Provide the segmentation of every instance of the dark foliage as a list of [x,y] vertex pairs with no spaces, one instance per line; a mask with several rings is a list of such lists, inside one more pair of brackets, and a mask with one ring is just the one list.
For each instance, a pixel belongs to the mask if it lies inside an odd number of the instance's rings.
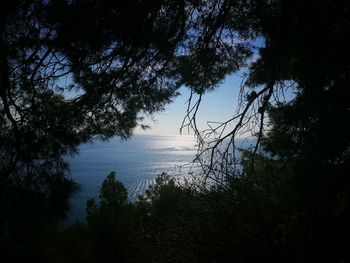
[[[126,202],[126,191],[111,173],[102,185],[99,205],[94,199],[87,202],[88,215],[86,224],[76,224],[65,230],[64,235],[51,244],[58,256],[51,255],[59,262],[81,262],[88,257],[91,262],[247,262],[265,260],[271,262],[304,262],[306,249],[304,231],[302,222],[303,216],[297,209],[297,199],[289,178],[281,177],[281,174],[288,175],[281,164],[262,158],[255,170],[236,178],[232,178],[226,187],[202,188],[193,184],[181,186],[164,173],[157,178],[157,183],[148,189],[145,196],[132,204]],[[83,249],[84,254],[77,253]]]
[[[350,211],[349,156],[350,139],[349,60],[350,7],[348,1],[312,0],[308,1],[296,0],[237,1],[229,0],[201,1],[191,0],[137,1],[27,1],[15,0],[0,9],[0,249],[5,262],[10,255],[14,261],[26,258],[65,262],[234,262],[249,262],[263,259],[272,262],[347,261]],[[210,153],[204,176],[215,179],[218,174],[222,183],[210,188],[183,187],[163,175],[136,204],[128,204],[126,189],[110,174],[102,186],[99,203],[89,200],[87,224],[76,224],[64,231],[57,231],[57,222],[64,214],[69,196],[76,188],[67,175],[68,167],[64,157],[76,153],[77,145],[98,137],[105,139],[115,136],[127,138],[146,116],[159,111],[177,95],[177,89],[182,85],[189,87],[192,95],[199,94],[197,104],[188,107],[188,125],[193,127],[203,148],[200,156]],[[214,128],[203,138],[215,139],[206,145],[197,128],[195,118],[203,93],[214,90],[225,76],[244,67],[248,70],[244,84],[242,109],[236,116]],[[244,152],[242,161],[243,173],[231,169],[235,138],[242,128],[249,127],[252,121],[256,123],[251,131],[257,134],[257,144],[252,153]],[[296,95],[287,102],[279,99],[287,86],[291,83]],[[252,44],[260,36],[263,42],[257,54]],[[223,153],[220,147],[228,140],[230,144]]]
[[[74,188],[68,176],[68,167],[64,156],[76,154],[78,145],[98,137],[105,139],[115,136],[128,138],[137,126],[144,127],[143,118],[160,110],[177,95],[177,89],[183,84],[192,85],[201,93],[217,84],[229,73],[238,69],[251,53],[246,43],[241,42],[230,46],[226,43],[216,44],[216,32],[223,22],[218,17],[224,14],[227,18],[232,11],[228,3],[193,1],[63,1],[59,0],[45,1],[14,0],[0,9],[0,177],[1,187],[1,247],[11,255],[28,256],[36,254],[34,247],[39,245],[31,240],[53,220],[53,211],[58,208],[57,218],[63,216],[63,205]],[[28,232],[22,236],[13,233],[12,221]],[[199,68],[195,71],[198,81],[189,74],[193,67]],[[23,248],[17,249],[15,243],[21,244],[23,236]],[[244,21],[245,12],[236,21]],[[207,77],[204,73],[212,72]],[[245,27],[240,26],[242,33]],[[216,26],[211,28],[213,21]]]

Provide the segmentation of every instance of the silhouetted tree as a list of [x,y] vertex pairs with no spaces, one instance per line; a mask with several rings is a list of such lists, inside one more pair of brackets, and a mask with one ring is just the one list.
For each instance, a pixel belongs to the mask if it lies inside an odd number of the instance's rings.
[[127,191],[121,182],[117,181],[115,176],[115,172],[111,172],[104,181],[100,190],[99,202],[98,205],[94,199],[87,200],[87,219],[88,225],[92,232],[94,237],[95,255],[99,262],[109,262],[113,261],[124,262],[128,262],[128,254],[131,249],[129,237],[128,235],[131,234],[131,227],[129,227],[132,222],[129,205],[127,201]]
[[[3,114],[1,120],[1,169],[5,175],[16,171],[37,174],[36,169],[64,169],[63,154],[75,154],[77,145],[96,136],[106,139],[114,136],[129,137],[136,125],[142,125],[142,118],[159,110],[177,94],[176,89],[182,85],[192,86],[195,91],[200,93],[212,88],[229,73],[238,69],[251,53],[247,44],[243,40],[233,44],[231,38],[241,31],[245,32],[242,22],[247,14],[243,12],[238,18],[229,18],[232,25],[237,24],[237,32],[216,33],[219,28],[211,28],[210,24],[221,26],[221,16],[230,17],[240,10],[232,9],[229,2],[216,1],[209,3],[198,1],[136,1],[120,2],[98,1],[16,1],[2,10],[1,31],[1,110]],[[70,90],[77,91],[72,95],[66,94]]]
[[[220,0],[208,1],[183,0],[145,1],[25,1],[15,0],[0,10],[0,200],[3,213],[1,220],[1,244],[10,255],[23,250],[23,255],[34,252],[28,244],[41,244],[28,238],[41,222],[55,222],[57,215],[63,215],[65,200],[74,187],[65,174],[68,167],[63,156],[76,153],[78,144],[98,137],[105,139],[115,136],[127,138],[144,117],[160,110],[177,94],[177,89],[183,84],[191,89],[186,118],[182,126],[193,128],[199,140],[199,160],[206,176],[230,189],[230,184],[237,176],[266,175],[271,160],[267,158],[260,162],[258,155],[261,141],[265,152],[274,155],[272,160],[285,168],[277,170],[282,178],[290,176],[298,201],[293,211],[302,215],[298,218],[305,221],[305,258],[313,259],[319,254],[322,259],[344,261],[346,248],[340,240],[349,232],[348,222],[349,216],[349,126],[349,62],[348,36],[350,29],[349,2],[324,0],[298,1],[277,0],[247,1]],[[246,68],[246,77],[241,88],[241,108],[232,118],[201,133],[198,129],[195,118],[204,93],[213,90],[225,76],[242,68]],[[252,165],[245,164],[243,174],[237,169],[235,137],[250,131],[257,139],[252,155],[247,157]],[[160,201],[153,197],[156,210],[163,216],[169,212],[162,203],[169,199],[182,205],[186,195],[169,182],[169,191],[159,191]],[[108,204],[118,203],[109,192],[101,207],[114,211]],[[178,231],[166,224],[165,236],[178,235]],[[124,193],[111,177],[104,190],[117,188]],[[293,96],[285,101],[282,94],[289,88],[295,92]],[[23,239],[16,231],[18,225],[29,231]],[[267,232],[249,228],[252,237]],[[35,207],[35,213],[28,213],[30,207]],[[125,193],[117,197],[123,202]],[[21,216],[32,214],[31,220]],[[240,204],[252,204],[241,200]],[[54,211],[53,206],[63,208]],[[249,215],[243,217],[254,221]],[[265,185],[259,181],[258,186]]]
[[[27,211],[16,198],[9,197],[12,188],[27,194],[21,198],[33,201],[41,218],[46,222],[51,212],[46,210],[53,203],[47,199],[53,189],[59,189],[59,184],[72,184],[65,174],[68,166],[63,156],[76,153],[76,146],[97,137],[105,139],[115,136],[128,137],[137,125],[142,125],[143,117],[162,109],[177,93],[177,88],[184,83],[199,84],[190,80],[188,64],[202,65],[209,53],[211,63],[205,63],[205,71],[215,73],[205,77],[202,67],[195,71],[201,77],[207,87],[217,83],[228,73],[238,68],[250,52],[240,43],[230,45],[233,49],[227,50],[229,43],[220,43],[220,47],[213,44],[203,46],[200,57],[191,48],[203,35],[207,35],[205,43],[212,43],[217,35],[204,22],[212,21],[222,11],[215,6],[221,2],[209,3],[193,1],[59,1],[26,1],[16,0],[1,8],[0,15],[0,158],[1,206],[4,210],[2,221],[2,242],[7,243],[8,223],[12,221],[7,209]],[[17,217],[23,227],[35,231],[29,221],[36,221],[41,225],[39,218],[30,220],[25,217]],[[67,187],[61,197],[67,197],[72,188]],[[43,203],[35,205],[36,196]],[[231,60],[232,56],[237,56],[237,61]],[[183,81],[181,75],[187,76]]]
[[[305,249],[302,253],[305,260],[325,260],[346,261],[348,257],[344,240],[349,232],[349,162],[350,132],[348,123],[350,119],[349,106],[349,61],[348,36],[350,32],[349,13],[349,3],[345,1],[316,0],[312,1],[257,1],[248,5],[254,18],[249,21],[252,30],[262,37],[257,57],[248,67],[241,89],[241,102],[237,114],[223,123],[211,123],[208,129],[201,132],[197,129],[196,116],[202,96],[188,108],[188,123],[184,122],[184,126],[188,125],[195,129],[199,140],[200,151],[197,158],[204,168],[206,176],[225,185],[233,177],[241,173],[237,167],[237,147],[235,139],[241,135],[250,135],[256,138],[256,144],[252,149],[253,154],[249,159],[253,167],[260,149],[266,155],[273,155],[273,160],[278,160],[283,166],[280,177],[292,177],[290,183],[295,186],[298,202],[294,208],[300,216],[299,219],[305,223]],[[262,171],[252,169],[256,174]],[[223,21],[222,28],[226,25]]]
[[[229,73],[238,69],[252,53],[244,40],[253,35],[242,22],[249,20],[250,9],[243,9],[242,2],[237,2],[232,10],[230,1],[129,1],[34,1],[16,0],[0,9],[0,160],[1,189],[4,194],[1,199],[3,209],[20,210],[18,201],[9,197],[7,189],[22,189],[32,201],[32,194],[46,200],[38,208],[44,221],[48,221],[52,202],[47,199],[59,184],[70,184],[61,195],[67,197],[73,188],[72,183],[66,175],[68,167],[64,156],[75,154],[79,144],[98,137],[104,139],[114,136],[129,137],[135,127],[142,124],[143,118],[160,110],[177,94],[177,89],[182,85],[192,86],[195,92],[203,92],[217,84]],[[234,33],[227,29],[219,33],[223,21],[221,17],[229,19],[231,25],[237,24]],[[34,231],[26,217],[19,218],[23,227]],[[6,215],[3,219],[3,233],[7,232],[6,226],[12,219]],[[241,36],[240,41],[232,42],[232,36]],[[58,185],[51,187],[54,181]]]

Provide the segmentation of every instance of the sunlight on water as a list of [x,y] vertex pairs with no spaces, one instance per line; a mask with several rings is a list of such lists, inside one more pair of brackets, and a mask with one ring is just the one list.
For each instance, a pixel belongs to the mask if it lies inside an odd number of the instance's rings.
[[147,146],[155,148],[172,148],[170,147],[182,149],[183,148],[191,148],[193,149],[195,142],[195,140],[193,136],[175,135],[173,136],[144,136],[149,138],[151,140],[147,141],[150,143]]
[[80,151],[78,155],[70,159],[71,169],[71,176],[81,187],[81,191],[71,199],[71,210],[66,221],[67,225],[77,220],[84,220],[86,200],[90,198],[98,198],[99,190],[101,184],[109,172],[116,171],[118,180],[122,182],[128,190],[130,202],[135,200],[138,195],[142,195],[149,186],[155,183],[155,179],[159,173],[166,172],[175,177],[180,178],[188,175],[189,167],[184,165],[188,164],[192,161],[196,154],[195,147],[196,142],[193,136],[162,136],[136,135],[129,140],[125,141],[114,139],[108,142],[97,142],[93,144],[85,144],[80,147]]

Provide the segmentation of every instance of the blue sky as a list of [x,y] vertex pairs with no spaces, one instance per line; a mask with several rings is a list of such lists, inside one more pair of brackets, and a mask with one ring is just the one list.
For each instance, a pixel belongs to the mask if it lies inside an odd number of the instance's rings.
[[[243,77],[243,73],[246,68],[244,68],[239,71],[226,77],[222,83],[213,91],[205,94],[202,98],[202,102],[198,113],[197,124],[200,130],[207,128],[207,121],[224,121],[233,117],[237,108],[240,85]],[[187,88],[180,89],[181,95],[176,98],[173,103],[167,105],[165,111],[154,115],[153,118],[155,122],[150,120],[145,123],[152,127],[150,130],[144,131],[140,129],[136,129],[135,134],[166,135],[179,135],[180,131],[179,130],[186,112],[187,106],[186,102],[189,98],[190,92]],[[258,55],[258,48],[264,46],[264,39],[258,36],[252,43],[255,54],[251,60],[255,60]],[[187,131],[182,134],[188,134]]]
[[[242,71],[235,74],[227,76],[222,83],[217,86],[215,90],[204,94],[202,100],[197,116],[197,123],[200,130],[207,128],[207,121],[224,121],[232,117],[237,107],[238,97],[240,86],[242,79]],[[135,134],[164,135],[180,135],[180,129],[187,107],[187,101],[191,91],[185,87],[180,89],[181,95],[175,98],[173,102],[165,107],[165,110],[154,115],[152,119],[145,120],[145,124],[149,125],[152,128],[145,131],[139,128],[135,129]],[[69,91],[65,90],[64,94],[66,98],[76,97],[79,92],[75,90]],[[193,134],[193,132],[188,133],[185,129],[182,135]],[[61,83],[62,87],[68,83]]]
[[[197,116],[197,125],[200,130],[207,128],[207,121],[224,121],[233,117],[237,109],[238,99],[244,68],[241,70],[234,74],[228,76],[223,80],[221,84],[217,86],[215,90],[204,94]],[[180,89],[181,96],[180,94],[172,103],[166,106],[164,111],[156,114],[144,122],[148,125],[152,128],[145,131],[140,128],[135,129],[135,134],[164,135],[179,135],[181,125],[186,113],[188,99],[191,91],[185,87]],[[256,55],[252,57],[257,57],[257,48],[263,46],[263,38],[258,38],[252,43],[254,44]],[[64,94],[66,98],[75,97],[79,92],[75,90],[69,91],[65,90]],[[62,86],[66,86],[70,81],[66,79],[65,83],[61,83]],[[183,134],[188,134],[187,130],[183,130]],[[189,134],[193,134],[192,130]]]
[[[200,129],[206,128],[207,121],[223,121],[232,117],[237,107],[240,85],[242,78],[242,73],[240,72],[233,75],[227,76],[225,80],[212,92],[204,94],[198,113],[197,123]],[[151,129],[144,131],[140,129],[135,130],[135,134],[166,135],[178,135],[180,134],[179,130],[186,112],[187,106],[186,102],[189,98],[190,92],[186,87],[180,89],[181,94],[171,104],[167,105],[165,111],[154,115],[153,117],[155,122],[148,120],[146,123],[151,126]],[[188,134],[186,129],[183,134]]]

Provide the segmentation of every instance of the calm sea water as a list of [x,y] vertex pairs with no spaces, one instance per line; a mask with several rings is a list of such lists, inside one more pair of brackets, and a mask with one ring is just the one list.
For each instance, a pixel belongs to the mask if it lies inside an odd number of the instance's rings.
[[122,141],[115,139],[105,142],[96,142],[93,144],[87,144],[81,145],[79,154],[69,160],[71,167],[71,176],[81,187],[81,191],[73,196],[70,201],[71,207],[70,211],[66,220],[66,224],[70,224],[78,220],[82,221],[85,217],[86,200],[90,198],[97,198],[101,184],[109,172],[114,171],[117,173],[117,179],[121,181],[128,190],[130,201],[135,200],[138,195],[142,195],[149,185],[153,184],[158,174],[166,172],[176,177],[188,176],[188,167],[182,167],[190,162],[195,156],[195,139],[190,136],[162,136],[136,135],[126,141]]

